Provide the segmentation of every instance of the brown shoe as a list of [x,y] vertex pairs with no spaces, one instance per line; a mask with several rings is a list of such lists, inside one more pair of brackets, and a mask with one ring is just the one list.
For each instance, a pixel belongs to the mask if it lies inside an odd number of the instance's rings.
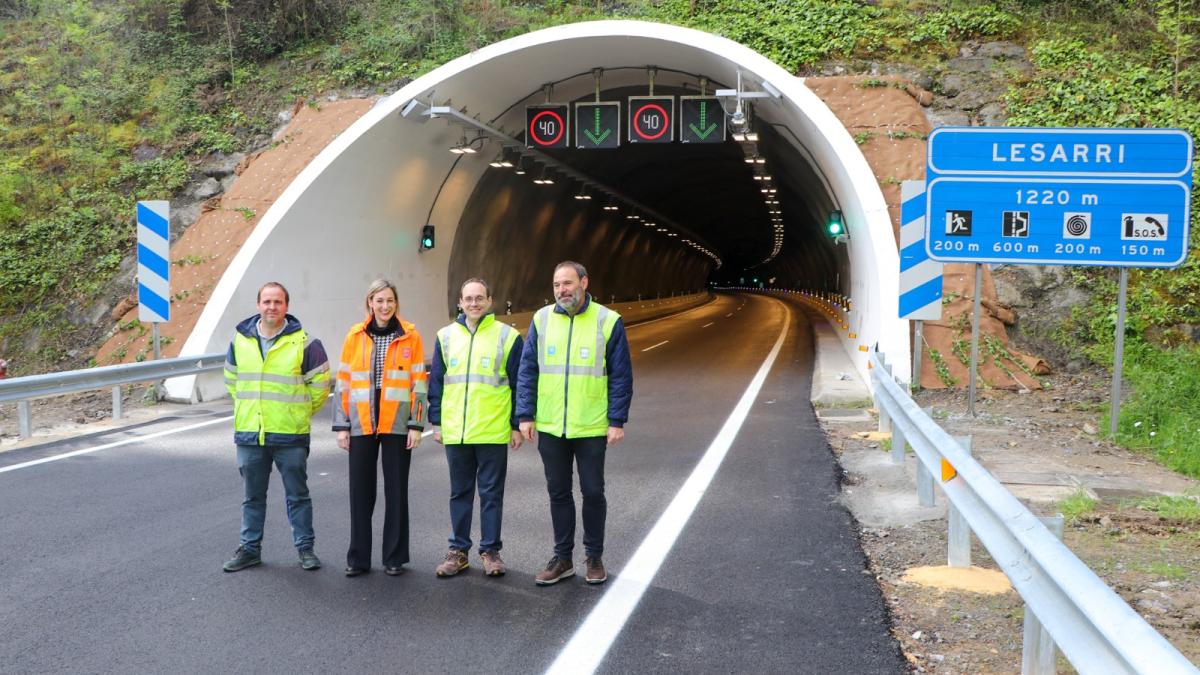
[[469,563],[467,555],[464,551],[458,549],[450,548],[443,562],[437,566],[436,571],[437,577],[451,577],[469,568]]
[[535,578],[536,585],[552,585],[568,577],[574,576],[574,569],[572,561],[555,556],[551,558],[544,570],[538,572]]
[[506,572],[506,567],[498,552],[488,551],[479,553],[483,562],[484,574],[487,576],[503,576]]
[[600,556],[586,558],[585,562],[586,572],[585,579],[588,584],[601,584],[605,582],[607,578],[606,570]]

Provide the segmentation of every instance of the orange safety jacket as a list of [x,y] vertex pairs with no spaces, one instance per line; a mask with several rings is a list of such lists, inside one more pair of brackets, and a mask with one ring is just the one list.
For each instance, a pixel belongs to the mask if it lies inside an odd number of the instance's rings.
[[[400,320],[400,334],[389,343],[379,391],[380,400],[375,402],[375,376],[374,341],[366,329],[372,319],[352,326],[345,339],[336,381],[338,405],[334,409],[334,430],[348,429],[353,436],[377,434],[402,434],[410,428],[424,429],[427,413],[427,375],[421,338],[412,323]],[[378,426],[372,423],[372,405],[378,405]]]

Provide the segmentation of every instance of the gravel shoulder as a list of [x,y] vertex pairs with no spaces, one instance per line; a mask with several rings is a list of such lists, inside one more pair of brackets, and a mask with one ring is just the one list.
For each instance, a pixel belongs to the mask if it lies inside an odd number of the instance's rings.
[[[1163,496],[1200,496],[1200,483],[1161,467],[1153,458],[1113,446],[1097,434],[1099,413],[1107,404],[1107,381],[1099,375],[1051,376],[1047,390],[1030,392],[983,390],[975,419],[966,414],[966,392],[949,390],[921,392],[916,398],[952,436],[971,435],[974,456],[1037,515],[1052,515],[1068,507],[1064,541],[1072,551],[1190,660],[1200,664],[1200,522],[1191,515],[1164,515],[1156,506]],[[872,433],[879,427],[874,411],[818,410],[828,439],[844,470],[842,500],[860,522],[860,541],[892,614],[893,632],[914,672],[959,673],[1011,673],[1020,671],[1024,604],[1012,587],[970,592],[913,578],[913,571],[946,565],[946,502],[939,490],[936,507],[919,507],[915,490],[915,458],[909,450],[904,467],[890,464],[890,441]],[[977,540],[973,541],[972,566],[992,570],[1000,569]],[[1072,672],[1068,663],[1059,656],[1060,672]]]

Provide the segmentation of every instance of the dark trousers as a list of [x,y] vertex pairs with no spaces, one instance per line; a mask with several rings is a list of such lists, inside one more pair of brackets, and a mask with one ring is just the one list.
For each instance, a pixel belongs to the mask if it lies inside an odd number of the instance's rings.
[[349,451],[349,487],[351,526],[351,535],[347,558],[347,567],[367,569],[371,566],[372,538],[372,517],[377,495],[377,465],[382,451],[385,504],[382,561],[385,566],[397,566],[409,562],[408,482],[411,459],[411,450],[406,449],[407,434],[382,434],[384,435],[351,436]]
[[480,552],[498,552],[502,549],[501,531],[504,489],[507,466],[507,444],[454,444],[445,447],[449,468],[451,491],[449,506],[452,524],[452,534],[449,540],[450,547],[469,552],[471,546],[471,529],[474,496],[477,482],[480,501]]
[[545,433],[538,433],[539,451],[543,462],[549,496],[555,544],[554,553],[558,558],[571,559],[573,551],[576,519],[573,492],[572,462],[578,467],[580,490],[582,495],[583,545],[588,557],[599,557],[603,554],[606,513],[606,499],[604,493],[604,462],[607,440],[605,436],[570,439],[561,438]]

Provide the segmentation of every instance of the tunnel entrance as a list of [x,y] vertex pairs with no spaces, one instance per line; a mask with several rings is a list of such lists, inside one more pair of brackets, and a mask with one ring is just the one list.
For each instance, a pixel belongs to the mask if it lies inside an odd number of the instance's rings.
[[[839,291],[838,248],[824,228],[835,203],[813,165],[790,148],[788,127],[751,115],[747,133],[729,134],[722,143],[630,143],[629,97],[645,96],[645,86],[603,90],[569,103],[618,102],[620,146],[612,149],[556,149],[534,154],[485,136],[478,154],[491,161],[470,196],[458,222],[450,262],[450,277],[481,275],[493,281],[497,296],[519,308],[540,306],[545,296],[543,270],[514,267],[492,255],[516,229],[536,260],[560,260],[589,256],[583,261],[594,274],[593,291],[605,302],[695,292],[708,286],[767,285],[792,289]],[[701,83],[721,87],[700,73],[674,73],[674,79],[691,78],[692,87],[655,87],[655,96],[684,97],[698,95]],[[581,180],[556,169],[563,165],[596,181]],[[715,112],[724,116],[737,105],[731,100]],[[587,82],[599,75],[585,72],[572,77]],[[529,145],[527,128],[512,137]],[[452,286],[447,301],[451,311],[458,298]],[[543,184],[546,175],[558,178],[553,184]],[[704,255],[696,240],[715,255]],[[465,136],[476,131],[466,123]],[[749,99],[743,108],[753,111]],[[555,162],[538,161],[543,155]]]
[[[271,207],[223,275],[181,353],[222,351],[233,327],[253,305],[254,290],[294,261],[313,261],[288,278],[290,291],[310,331],[331,341],[360,316],[361,293],[372,278],[390,277],[402,288],[401,313],[429,334],[450,318],[461,280],[481,275],[491,279],[497,307],[529,312],[548,300],[550,271],[558,260],[575,259],[590,267],[593,292],[601,302],[661,296],[757,279],[769,286],[835,291],[853,300],[849,327],[839,337],[865,382],[867,346],[887,353],[902,380],[907,377],[908,323],[897,319],[898,258],[891,220],[876,178],[847,130],[805,83],[746,47],[717,36],[681,27],[630,21],[601,21],[558,26],[493,44],[432,71],[384,99],[326,147]],[[550,100],[566,104],[597,97],[596,69],[602,69],[598,98],[620,102],[648,93],[647,68],[656,70],[655,95],[695,96],[701,87],[756,92],[750,129],[759,135],[756,143],[623,145],[613,150],[548,150],[526,170],[547,167],[575,178],[542,185],[508,167],[488,166],[504,146],[497,135],[524,144],[525,106]],[[607,211],[602,199],[576,200],[576,191],[591,181],[620,196],[617,211]],[[849,241],[836,245],[823,230],[833,210],[841,211]],[[435,226],[436,246],[424,251],[419,241],[426,225]],[[776,204],[766,200],[757,175],[770,175]],[[482,135],[473,155],[450,152]],[[436,107],[454,115],[428,115]]]

